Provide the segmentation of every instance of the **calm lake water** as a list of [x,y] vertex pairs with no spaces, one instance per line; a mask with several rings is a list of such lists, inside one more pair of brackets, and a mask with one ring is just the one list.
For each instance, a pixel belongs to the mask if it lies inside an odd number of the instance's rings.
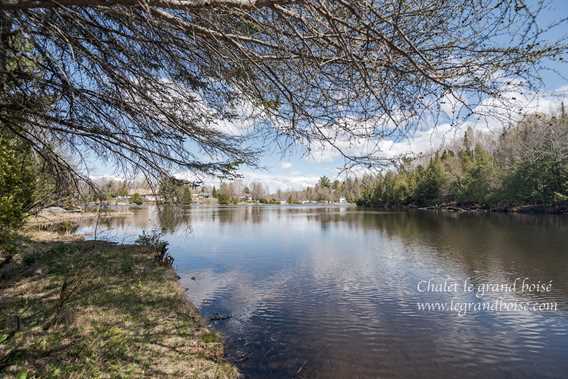
[[[277,207],[230,208],[198,208],[164,211],[159,219],[157,209],[141,209],[133,216],[112,220],[98,227],[98,237],[130,242],[141,232],[160,225],[175,257],[175,267],[190,298],[204,316],[231,315],[229,319],[210,323],[226,338],[226,354],[248,378],[447,378],[462,377],[497,378],[567,378],[568,372],[568,217],[495,215],[466,215],[364,211],[353,208]],[[509,304],[550,304],[551,308],[539,311],[472,309],[464,315],[449,311],[419,309],[419,303],[436,302],[481,304],[500,300]],[[481,297],[480,284],[515,284],[514,291],[493,287]],[[523,279],[526,285],[540,282],[549,286],[541,291],[521,292]],[[436,285],[447,279],[447,292],[434,292]],[[93,232],[94,225],[85,223],[78,232]],[[475,288],[473,292],[464,291],[464,279]]]

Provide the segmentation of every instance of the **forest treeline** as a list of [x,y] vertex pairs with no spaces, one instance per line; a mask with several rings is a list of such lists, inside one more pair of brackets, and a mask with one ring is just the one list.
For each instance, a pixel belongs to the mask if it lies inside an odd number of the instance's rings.
[[462,143],[456,147],[437,151],[428,158],[416,161],[405,160],[394,170],[364,178],[365,186],[356,204],[366,207],[435,207],[452,205],[467,208],[506,209],[522,206],[536,206],[549,207],[565,204],[568,199],[568,121],[563,106],[560,114],[555,116],[539,114],[528,115],[514,126],[506,130],[495,140],[483,142],[475,136],[472,129],[466,130]]

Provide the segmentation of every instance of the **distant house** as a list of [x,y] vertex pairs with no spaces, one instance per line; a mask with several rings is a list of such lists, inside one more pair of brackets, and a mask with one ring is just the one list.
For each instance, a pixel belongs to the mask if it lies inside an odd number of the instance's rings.
[[144,188],[130,188],[128,192],[129,196],[127,197],[129,198],[136,193],[140,195],[145,202],[157,202],[161,201],[161,197],[152,192],[152,190]]
[[212,197],[210,192],[193,192],[192,195],[192,200],[195,202],[203,201],[209,199],[213,198]]
[[128,195],[131,196],[137,193],[142,196],[151,195],[154,193],[149,189],[145,188],[130,188],[128,191]]
[[340,197],[339,200],[339,204],[347,204],[346,198],[344,197]]
[[144,201],[151,202],[157,202],[161,201],[161,196],[152,194],[146,194],[142,196],[144,200]]
[[318,204],[318,202],[313,200],[304,200],[300,202],[302,203],[300,204]]

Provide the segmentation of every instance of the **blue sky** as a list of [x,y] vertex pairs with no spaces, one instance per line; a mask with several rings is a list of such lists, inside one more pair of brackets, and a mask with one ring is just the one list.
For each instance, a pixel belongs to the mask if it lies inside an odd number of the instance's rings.
[[[260,181],[268,185],[271,191],[292,189],[298,189],[315,183],[320,176],[325,175],[331,178],[336,178],[344,165],[344,161],[330,149],[324,150],[317,149],[313,155],[306,155],[304,147],[298,146],[284,151],[269,147],[261,157],[259,163],[263,168],[254,170],[245,168],[241,171],[245,182]],[[518,106],[525,107],[529,110],[554,111],[564,97],[568,99],[568,65],[556,63],[552,64],[548,63],[548,67],[559,72],[555,73],[547,70],[540,72],[544,85],[541,92],[533,94],[534,99],[530,101],[521,101]],[[438,148],[452,139],[449,135],[455,137],[461,135],[461,130],[467,125],[461,125],[450,133],[447,129],[422,132],[408,140],[393,144],[385,143],[384,148],[387,155],[407,151],[417,153],[421,151],[429,151]],[[540,24],[546,25],[568,16],[568,1],[562,0],[553,0],[550,5],[540,16]],[[111,176],[116,174],[111,165],[94,159],[91,166],[90,176]],[[549,39],[568,38],[568,22],[547,35]]]

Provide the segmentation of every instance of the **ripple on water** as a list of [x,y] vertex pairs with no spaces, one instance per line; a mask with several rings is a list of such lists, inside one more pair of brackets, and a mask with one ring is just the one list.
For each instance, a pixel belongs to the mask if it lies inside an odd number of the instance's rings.
[[[178,272],[185,278],[195,276],[196,280],[182,279],[190,297],[206,316],[220,312],[232,315],[231,319],[212,323],[226,336],[226,352],[250,378],[290,378],[296,376],[310,378],[564,378],[568,371],[568,285],[565,281],[568,259],[562,248],[568,245],[568,221],[559,220],[552,224],[537,218],[517,218],[513,216],[450,216],[419,213],[340,211],[336,209],[231,208],[222,210],[202,209],[190,212],[193,234],[191,239],[181,226],[165,236],[171,244]],[[469,313],[461,317],[453,313],[418,311],[416,302],[450,300],[448,295],[418,293],[416,281],[448,277],[477,284],[506,282],[522,277],[553,281],[553,293],[531,295],[503,294],[486,297],[492,300],[502,296],[506,301],[557,301],[559,311],[552,313],[517,312]],[[114,235],[137,233],[136,227],[124,222],[113,229]],[[456,301],[473,301],[471,294],[454,295]]]

